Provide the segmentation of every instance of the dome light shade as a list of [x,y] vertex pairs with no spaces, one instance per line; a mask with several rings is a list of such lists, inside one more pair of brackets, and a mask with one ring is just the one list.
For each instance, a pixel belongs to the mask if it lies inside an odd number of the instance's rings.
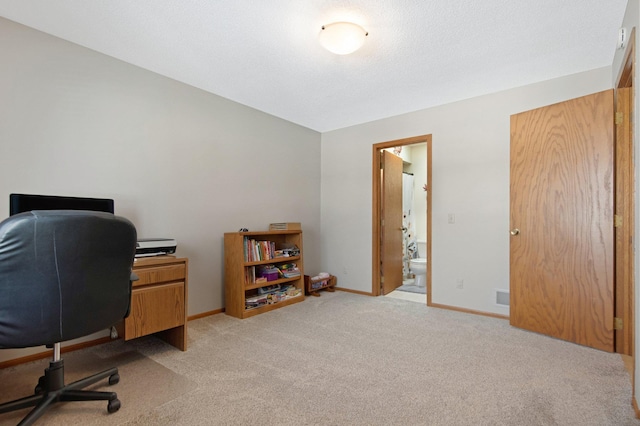
[[319,41],[322,46],[334,54],[345,55],[353,52],[359,49],[363,44],[368,33],[363,28],[356,24],[348,22],[337,22],[324,25],[319,35]]

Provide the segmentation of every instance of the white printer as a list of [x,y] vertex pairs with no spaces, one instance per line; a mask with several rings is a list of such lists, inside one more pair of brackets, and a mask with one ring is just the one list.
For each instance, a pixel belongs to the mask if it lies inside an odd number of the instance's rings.
[[137,240],[135,255],[135,257],[143,257],[173,254],[176,250],[177,244],[175,239],[163,238],[144,238]]

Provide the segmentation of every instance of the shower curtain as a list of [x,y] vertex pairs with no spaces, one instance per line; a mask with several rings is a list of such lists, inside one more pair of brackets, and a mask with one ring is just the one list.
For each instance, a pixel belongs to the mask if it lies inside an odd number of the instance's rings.
[[417,243],[415,235],[415,229],[413,213],[414,175],[407,173],[403,173],[403,183],[402,188],[403,192],[402,196],[403,212],[403,277],[408,278],[410,273],[410,260],[414,258],[418,257],[417,248]]

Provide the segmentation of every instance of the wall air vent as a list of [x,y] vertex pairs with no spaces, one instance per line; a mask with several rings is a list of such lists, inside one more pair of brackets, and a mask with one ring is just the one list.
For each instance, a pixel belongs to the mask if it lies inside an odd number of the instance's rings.
[[496,294],[495,301],[496,305],[501,306],[507,306],[507,308],[510,304],[510,295],[508,290],[499,289],[495,289]]

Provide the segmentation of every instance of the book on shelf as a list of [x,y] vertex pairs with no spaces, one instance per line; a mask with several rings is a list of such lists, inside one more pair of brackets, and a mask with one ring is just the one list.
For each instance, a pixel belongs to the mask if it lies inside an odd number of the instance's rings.
[[300,255],[300,249],[294,244],[281,243],[277,248],[275,241],[265,241],[252,239],[248,237],[244,237],[243,242],[243,246],[245,261],[250,262],[264,261],[278,258],[282,258],[298,256]]
[[256,279],[256,273],[255,268],[256,267],[253,266],[245,268],[245,283],[250,284],[255,283]]
[[291,278],[300,276],[301,274],[299,269],[295,263],[286,263],[288,264],[283,264],[278,266],[278,269],[281,277],[287,278]]
[[250,262],[269,260],[274,258],[275,248],[275,242],[271,241],[260,241],[246,237],[244,237],[243,242],[243,247],[244,251],[245,261]]

